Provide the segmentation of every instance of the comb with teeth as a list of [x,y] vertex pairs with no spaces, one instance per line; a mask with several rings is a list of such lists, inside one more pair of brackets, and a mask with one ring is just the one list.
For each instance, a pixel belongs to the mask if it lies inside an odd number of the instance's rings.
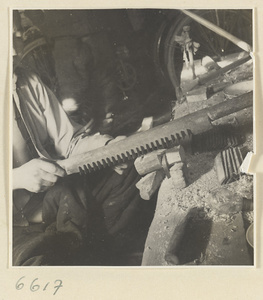
[[244,109],[253,105],[253,94],[251,92],[229,100],[184,116],[180,118],[158,126],[143,132],[139,132],[122,140],[81,154],[75,155],[63,160],[55,161],[64,169],[68,175],[80,172],[81,174],[90,173],[107,167],[111,167],[134,159],[149,152],[159,149],[166,148],[170,148],[175,146],[182,145],[186,152],[192,152],[192,137],[215,128],[211,122],[222,116]]

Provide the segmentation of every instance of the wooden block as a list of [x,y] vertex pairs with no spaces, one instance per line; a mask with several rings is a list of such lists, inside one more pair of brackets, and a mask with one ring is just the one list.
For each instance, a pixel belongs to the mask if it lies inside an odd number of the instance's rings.
[[185,160],[185,152],[183,147],[182,146],[179,146],[168,149],[165,152],[167,159],[168,165],[170,166],[178,162],[184,162]]
[[187,102],[192,103],[190,102],[195,102],[207,100],[207,88],[205,87],[201,87],[190,91],[186,93],[186,96]]
[[221,184],[223,184],[225,180],[225,171],[224,167],[223,162],[222,152],[221,152],[216,156],[215,161],[215,168],[220,185]]
[[170,172],[171,176],[176,179],[176,178],[178,179],[184,177],[184,175],[182,169],[171,169]]
[[242,155],[240,150],[237,146],[236,148],[230,148],[223,151],[218,154],[215,159],[215,167],[218,179],[221,185],[222,184],[226,184],[231,182],[239,178],[240,172],[240,166],[243,160]]
[[184,166],[184,163],[182,162],[177,162],[179,163],[175,163],[170,169],[170,173],[176,172],[178,170],[183,170]]
[[233,173],[232,163],[229,149],[228,149],[224,151],[226,154],[226,164],[228,165],[226,165],[228,172],[228,178],[226,183],[230,183],[232,179]]
[[175,179],[171,177],[173,181],[173,184],[174,188],[180,190],[186,187],[186,183],[184,177],[181,177],[181,179],[176,179],[175,181]]
[[173,188],[178,189],[184,189],[182,188],[186,187],[186,183],[183,170],[184,164],[182,163],[176,163],[170,170],[170,178],[165,180],[169,180],[169,181],[173,187]]
[[178,146],[170,149],[163,149],[152,152],[140,157],[135,160],[134,165],[137,171],[140,175],[144,175],[152,172],[158,170],[163,169],[163,159],[166,154],[166,156],[168,167],[171,166],[176,163],[180,162],[185,161],[185,154],[184,149],[182,146]]
[[211,71],[210,70],[214,69],[219,70],[220,68],[220,67],[211,57],[207,56],[206,56],[202,58],[202,66],[204,66],[207,70]]
[[141,198],[145,200],[149,200],[159,187],[165,176],[163,171],[162,170],[158,170],[153,172],[152,172],[143,177],[142,178],[138,183],[137,181],[136,187],[139,189]]
[[137,158],[134,163],[134,165],[138,173],[138,174],[143,175],[150,173],[157,170],[162,169],[161,158],[164,155],[165,151],[165,150],[161,149],[163,150],[157,150]]

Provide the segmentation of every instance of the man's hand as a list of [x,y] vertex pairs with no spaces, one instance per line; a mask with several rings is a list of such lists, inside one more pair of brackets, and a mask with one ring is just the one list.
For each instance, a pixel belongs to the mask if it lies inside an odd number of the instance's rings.
[[[113,168],[114,171],[120,175],[122,175],[124,173],[125,169],[129,168],[128,167],[128,164],[126,163],[122,163],[124,164],[120,164],[114,167]],[[126,138],[126,136],[117,136],[117,137],[109,142],[110,143],[108,144],[113,143],[117,142]]]
[[13,189],[25,189],[31,192],[37,193],[46,191],[47,189],[55,184],[59,177],[64,177],[66,173],[61,167],[51,162],[46,161],[42,159],[34,159],[17,168],[13,169]]

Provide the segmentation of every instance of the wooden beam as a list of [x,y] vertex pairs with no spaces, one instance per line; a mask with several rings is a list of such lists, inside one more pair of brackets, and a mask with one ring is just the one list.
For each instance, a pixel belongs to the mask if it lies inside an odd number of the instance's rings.
[[217,34],[227,39],[236,45],[240,48],[247,52],[251,52],[252,50],[252,46],[247,43],[236,37],[230,33],[219,27],[213,23],[205,19],[198,15],[187,10],[182,9],[181,11],[188,16],[200,24],[211,30]]
[[234,69],[250,60],[252,58],[248,55],[246,55],[246,56],[231,63],[222,68],[215,70],[213,70],[205,74],[198,76],[189,84],[188,84],[186,90],[185,88],[185,92],[191,91],[193,89],[199,85],[201,85],[205,84],[210,81],[218,77],[218,76],[227,72]]

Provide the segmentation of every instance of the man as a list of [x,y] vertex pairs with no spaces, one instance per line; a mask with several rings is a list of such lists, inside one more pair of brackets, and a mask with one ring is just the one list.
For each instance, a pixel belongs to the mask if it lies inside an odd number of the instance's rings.
[[[14,61],[13,92],[14,121],[13,128],[13,205],[14,209],[13,246],[13,265],[61,265],[84,264],[96,264],[96,260],[88,259],[88,251],[92,252],[90,240],[93,239],[93,245],[99,242],[104,247],[103,241],[123,229],[129,222],[141,199],[134,185],[139,178],[133,167],[129,168],[125,165],[96,174],[92,177],[84,178],[77,175],[66,177],[65,171],[55,163],[55,159],[62,159],[72,155],[98,148],[109,142],[113,142],[110,136],[97,134],[89,136],[86,128],[71,121],[66,114],[55,96],[42,82],[36,74],[17,66],[16,60],[20,55],[15,53]],[[19,50],[19,36],[15,30],[14,47]],[[97,248],[92,251],[99,253],[105,249]],[[99,260],[98,264],[106,263]]]

